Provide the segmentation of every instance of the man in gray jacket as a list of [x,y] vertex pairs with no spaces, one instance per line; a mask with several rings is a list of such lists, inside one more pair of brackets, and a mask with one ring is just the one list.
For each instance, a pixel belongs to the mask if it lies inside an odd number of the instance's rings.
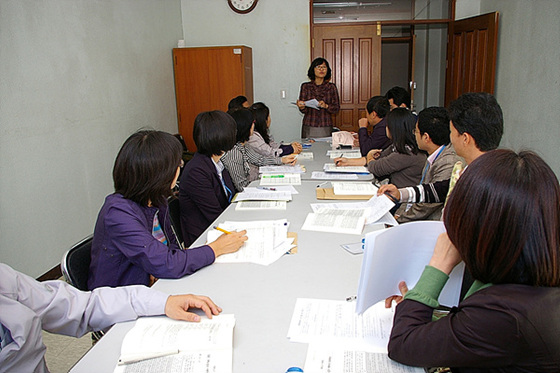
[[[423,171],[421,184],[426,184],[449,179],[454,165],[459,161],[464,161],[456,153],[450,141],[449,115],[447,110],[442,107],[430,107],[420,111],[414,132],[419,149],[426,151],[429,155]],[[418,220],[440,220],[444,203],[417,203],[415,204],[403,204],[400,209],[396,212],[398,222],[401,223]]]

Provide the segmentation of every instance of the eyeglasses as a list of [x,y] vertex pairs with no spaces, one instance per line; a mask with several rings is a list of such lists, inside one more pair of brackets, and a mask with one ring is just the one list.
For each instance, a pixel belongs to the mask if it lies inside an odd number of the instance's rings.
[[317,65],[319,66],[315,66],[315,69],[323,70],[327,70],[328,69],[327,66],[321,65]]

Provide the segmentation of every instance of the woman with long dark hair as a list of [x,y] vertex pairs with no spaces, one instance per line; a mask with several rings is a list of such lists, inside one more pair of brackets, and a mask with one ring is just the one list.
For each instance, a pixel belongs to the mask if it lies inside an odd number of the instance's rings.
[[416,118],[408,109],[402,108],[396,108],[390,112],[386,117],[387,125],[386,132],[388,138],[392,140],[392,144],[384,150],[378,149],[371,150],[366,157],[354,159],[338,158],[334,160],[338,166],[367,165],[368,170],[379,180],[389,179],[389,183],[396,185],[399,188],[416,185],[420,182],[423,170],[426,160],[426,155],[419,151],[414,134]]
[[[397,306],[389,346],[389,357],[407,365],[422,366],[452,367],[452,372],[560,372],[560,319],[558,315],[560,308],[560,187],[556,175],[540,157],[531,152],[524,151],[517,154],[510,150],[501,149],[488,152],[472,162],[455,185],[444,211],[444,223],[447,231],[438,238],[432,258],[415,287],[408,292],[404,283],[398,284],[405,297]],[[465,297],[448,315],[432,322],[433,309],[438,306],[437,300],[450,272],[461,261],[465,262],[466,268],[475,280]]]

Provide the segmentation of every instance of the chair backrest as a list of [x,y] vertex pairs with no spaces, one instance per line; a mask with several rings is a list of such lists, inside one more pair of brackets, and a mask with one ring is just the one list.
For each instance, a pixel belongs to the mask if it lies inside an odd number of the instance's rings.
[[61,262],[61,270],[67,282],[79,289],[84,291],[88,290],[87,281],[88,283],[89,268],[91,260],[91,250],[93,235],[91,235],[72,246],[64,255]]
[[171,225],[174,232],[179,242],[181,247],[184,248],[184,241],[181,228],[180,210],[180,206],[179,199],[173,196],[168,197],[169,213],[171,220]]

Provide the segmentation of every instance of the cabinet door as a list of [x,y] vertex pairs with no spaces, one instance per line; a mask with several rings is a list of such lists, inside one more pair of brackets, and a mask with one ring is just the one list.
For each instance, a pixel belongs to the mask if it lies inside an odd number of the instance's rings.
[[179,132],[184,138],[189,151],[195,151],[196,147],[192,136],[194,121],[197,115],[204,111],[219,110],[226,111],[228,103],[231,99],[239,95],[246,95],[251,103],[253,99],[252,76],[252,67],[251,48],[234,45],[233,47],[185,48],[173,49],[176,96]]

